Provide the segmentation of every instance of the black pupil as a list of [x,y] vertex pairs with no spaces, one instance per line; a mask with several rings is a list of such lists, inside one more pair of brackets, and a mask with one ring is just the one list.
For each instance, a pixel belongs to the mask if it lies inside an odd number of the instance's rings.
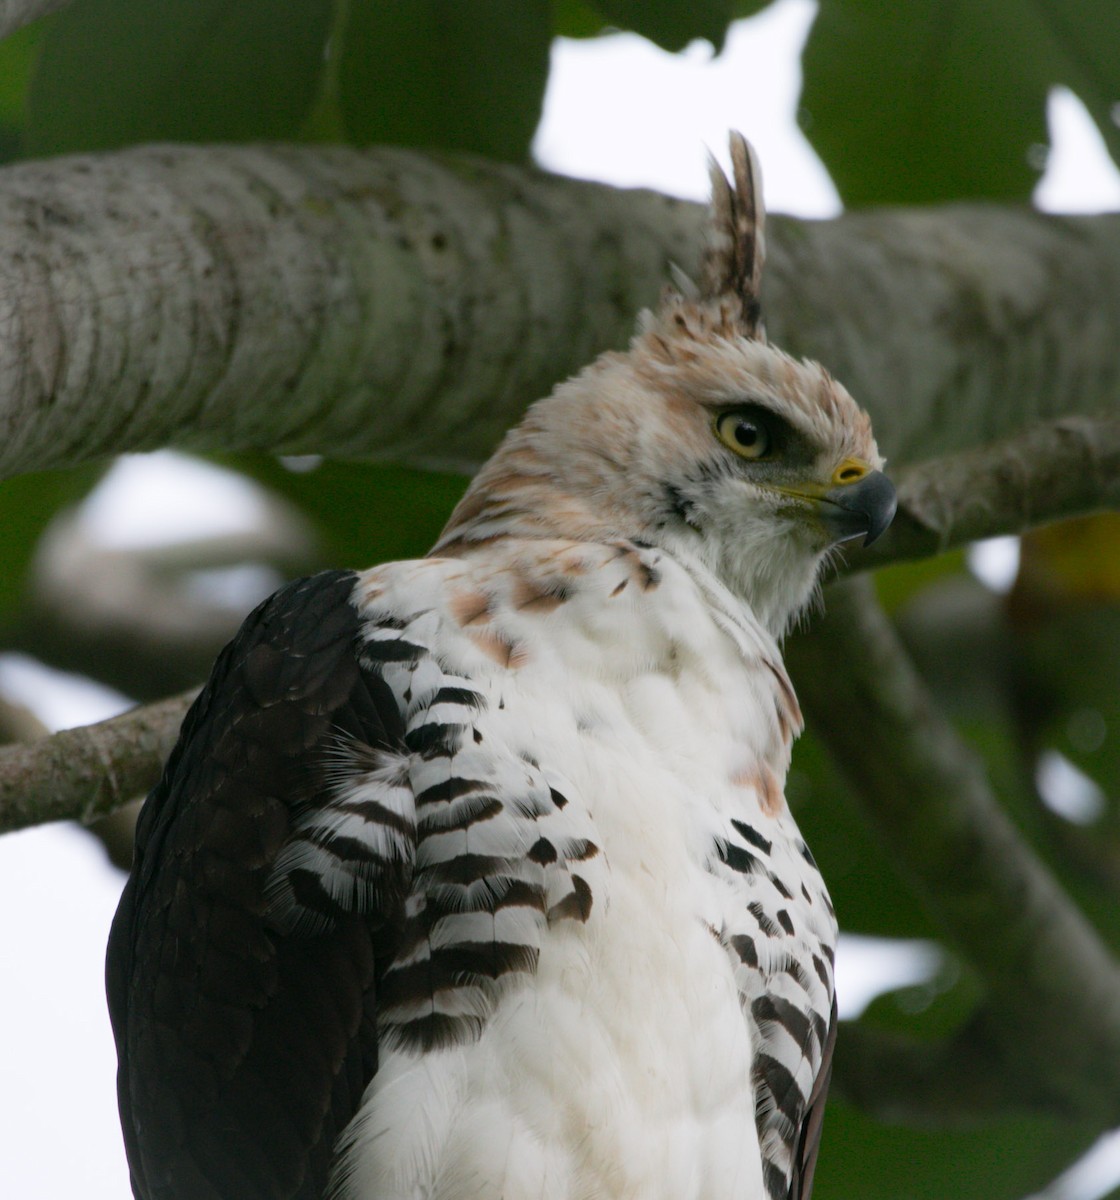
[[734,434],[736,442],[741,446],[748,448],[754,447],[760,439],[760,431],[754,423],[743,420],[736,423]]

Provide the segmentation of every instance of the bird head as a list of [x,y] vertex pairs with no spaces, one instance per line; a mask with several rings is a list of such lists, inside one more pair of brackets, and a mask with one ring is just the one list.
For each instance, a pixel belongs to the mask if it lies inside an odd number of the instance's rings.
[[895,512],[895,491],[886,477],[866,413],[818,363],[793,358],[767,342],[760,316],[759,289],[764,253],[764,222],[757,161],[745,138],[731,137],[732,183],[713,162],[710,236],[698,286],[679,274],[656,311],[644,313],[628,352],[607,354],[533,406],[482,470],[453,514],[435,553],[468,553],[471,545],[500,536],[607,540],[625,538],[662,548],[684,563],[699,563],[715,574],[776,635],[781,636],[809,600],[829,550],[850,539],[876,540]]

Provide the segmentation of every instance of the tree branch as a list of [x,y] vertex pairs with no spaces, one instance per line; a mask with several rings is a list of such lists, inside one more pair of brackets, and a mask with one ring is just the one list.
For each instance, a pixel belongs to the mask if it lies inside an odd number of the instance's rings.
[[1032,427],[1001,442],[905,468],[898,477],[899,510],[889,531],[872,547],[854,556],[852,565],[861,569],[938,554],[972,541],[997,535],[1020,533],[1033,526],[1109,508],[1120,508],[1120,419],[1069,416]]
[[[693,270],[703,237],[701,206],[470,159],[438,159],[403,150],[314,147],[156,147],[4,167],[0,178],[0,475],[72,463],[113,452],[167,445],[360,455],[471,469],[526,406],[605,347],[626,343],[638,309],[655,301],[673,260]],[[1113,409],[1120,394],[1120,217],[1054,218],[1024,210],[958,206],[852,214],[827,222],[774,221],[765,300],[774,341],[825,362],[870,409],[886,451],[899,463],[980,444],[1041,419]]]
[[155,784],[176,741],[182,720],[196,692],[190,692],[94,725],[67,730],[32,743],[0,747],[0,834],[55,820],[75,819],[88,823],[115,810],[149,790]]
[[981,764],[936,709],[905,654],[866,577],[832,586],[828,594],[829,615],[809,635],[791,640],[787,653],[810,720],[858,791],[877,832],[924,897],[930,911],[987,983],[992,1010],[999,1013],[998,1036],[1008,1055],[1028,1066],[1069,1111],[1116,1123],[1120,1115],[1120,970],[1096,933],[1031,850],[992,795]]
[[38,19],[67,6],[72,0],[0,0],[0,40]]
[[694,208],[650,193],[632,194],[475,160],[453,163],[402,150],[360,152],[340,147],[157,147],[23,164],[0,169],[0,359],[0,475],[170,443],[207,450],[276,450],[403,458],[426,465],[477,465],[523,407],[608,345],[626,341],[638,309],[656,298],[672,256],[694,259],[699,226]]
[[[139,803],[126,805],[90,822],[88,832],[99,840],[112,862],[126,871],[131,861],[135,826]],[[9,701],[0,696],[0,744],[19,743],[28,744],[38,742],[49,737],[49,730],[29,709]]]

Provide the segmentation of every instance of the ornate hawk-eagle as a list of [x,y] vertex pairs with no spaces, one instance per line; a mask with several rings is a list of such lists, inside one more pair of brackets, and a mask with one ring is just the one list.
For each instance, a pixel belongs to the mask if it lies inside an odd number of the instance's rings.
[[791,746],[802,719],[776,643],[813,593],[822,561],[839,541],[879,536],[892,517],[895,501],[865,414],[826,371],[767,345],[758,316],[763,224],[753,154],[734,136],[732,183],[713,167],[712,232],[699,286],[680,280],[623,353],[609,353],[533,407],[474,480],[428,558],[355,572],[331,571],[287,585],[253,612],[220,658],[139,821],[136,858],[111,934],[106,978],[119,1058],[119,1101],[135,1196],[152,1200],[801,1200],[810,1191],[835,1024],[833,961],[836,925],[825,887],[782,795]]

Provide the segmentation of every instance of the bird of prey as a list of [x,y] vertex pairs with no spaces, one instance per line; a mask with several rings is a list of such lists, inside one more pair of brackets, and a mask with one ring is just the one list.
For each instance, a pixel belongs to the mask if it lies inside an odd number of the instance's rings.
[[428,557],[355,571],[328,571],[286,586],[252,612],[218,661],[138,822],[135,862],[110,935],[106,981],[119,1058],[119,1102],[134,1195],[149,1200],[807,1200],[811,1187],[833,1040],[835,919],[825,886],[783,796],[791,744],[803,724],[778,641],[813,596],[822,562],[841,541],[879,536],[896,504],[865,414],[827,371],[767,344],[759,314],[764,225],[754,153],[735,134],[730,180],[715,166],[709,240],[698,284],[680,274],[623,353],[608,353],[532,407],[476,477]]

